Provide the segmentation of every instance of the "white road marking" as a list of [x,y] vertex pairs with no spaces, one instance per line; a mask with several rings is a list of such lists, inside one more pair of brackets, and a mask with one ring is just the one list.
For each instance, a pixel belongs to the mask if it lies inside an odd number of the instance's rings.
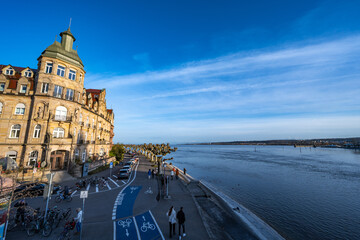
[[126,182],[124,180],[120,180],[125,184]]
[[135,221],[135,217],[133,217],[133,219],[135,226],[137,234],[138,239],[141,239],[139,231],[136,220]]
[[72,198],[73,196],[77,191],[76,189],[71,195]]
[[96,192],[99,192],[98,185],[96,185]]
[[86,190],[89,191],[90,185],[89,183]]
[[113,224],[114,222],[113,227],[114,225],[114,233],[113,237],[115,237],[112,239],[116,240],[116,223],[114,220]]
[[112,181],[117,187],[120,187],[116,182],[109,177],[107,178]]
[[106,184],[109,190],[111,190],[111,188],[108,183],[107,181]]
[[117,179],[117,176],[115,175],[112,176]]
[[155,219],[150,210],[149,211],[149,212],[155,224],[156,225],[159,232],[163,240],[165,240],[165,239],[160,228],[159,227]]

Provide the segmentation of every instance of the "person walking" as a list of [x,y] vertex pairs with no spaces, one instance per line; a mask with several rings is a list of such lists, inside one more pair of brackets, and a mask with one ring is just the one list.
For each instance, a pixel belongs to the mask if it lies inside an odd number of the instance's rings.
[[186,168],[184,168],[183,171],[184,175],[186,175]]
[[171,180],[173,180],[174,175],[174,171],[171,171]]
[[83,212],[82,212],[81,208],[78,208],[76,209],[77,215],[76,219],[75,217],[74,219],[76,223],[76,231],[75,235],[80,234],[81,229],[82,225],[82,216]]
[[154,179],[155,173],[154,169],[152,169],[151,174],[153,179]]
[[185,224],[184,226],[185,220],[185,215],[183,211],[183,207],[180,207],[180,209],[177,214],[177,219],[179,226],[179,239],[181,239],[181,228],[182,226],[183,234],[182,236],[184,237],[186,236],[185,229]]
[[152,175],[151,169],[149,169],[148,172],[148,179],[151,179],[151,175]]
[[179,177],[179,169],[177,167],[176,172],[176,181]]
[[176,212],[173,207],[172,205],[169,210],[166,214],[168,216],[169,222],[170,234],[170,238],[172,238],[172,235],[175,235],[176,216]]

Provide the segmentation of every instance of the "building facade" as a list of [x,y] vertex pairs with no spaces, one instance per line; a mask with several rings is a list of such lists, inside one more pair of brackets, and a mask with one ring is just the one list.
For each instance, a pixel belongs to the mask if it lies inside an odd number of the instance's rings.
[[112,146],[114,123],[114,114],[112,110],[106,108],[106,89],[84,89],[85,72],[84,66],[73,45],[75,38],[69,29],[61,33],[61,42],[56,41],[44,50],[38,59],[38,69],[17,67],[10,65],[0,65],[0,158],[7,157],[14,159],[23,168],[43,167],[55,170],[69,170],[72,165],[88,161],[93,161],[107,157]]

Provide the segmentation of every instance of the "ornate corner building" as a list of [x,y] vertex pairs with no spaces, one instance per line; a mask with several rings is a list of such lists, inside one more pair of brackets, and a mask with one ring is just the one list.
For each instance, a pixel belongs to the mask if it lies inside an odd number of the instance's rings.
[[84,89],[84,82],[85,73],[84,66],[73,45],[75,38],[69,29],[61,33],[61,42],[56,41],[44,50],[38,59],[38,69],[18,67],[7,65],[0,65],[0,158],[8,157],[14,159],[23,168],[44,167],[54,170],[69,170],[70,165],[77,164],[91,160],[106,159],[112,146],[114,122],[114,110],[106,108],[105,89]]

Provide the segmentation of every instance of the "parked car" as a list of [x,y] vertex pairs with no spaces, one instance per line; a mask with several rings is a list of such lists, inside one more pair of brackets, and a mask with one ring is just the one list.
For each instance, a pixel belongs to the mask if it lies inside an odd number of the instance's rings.
[[130,174],[129,173],[127,169],[120,169],[120,170],[118,174],[118,179],[128,179]]
[[122,169],[126,169],[129,173],[131,172],[131,168],[128,164],[127,166],[122,167]]
[[130,168],[133,164],[134,163],[130,161],[125,163],[124,162],[124,166],[130,166]]

